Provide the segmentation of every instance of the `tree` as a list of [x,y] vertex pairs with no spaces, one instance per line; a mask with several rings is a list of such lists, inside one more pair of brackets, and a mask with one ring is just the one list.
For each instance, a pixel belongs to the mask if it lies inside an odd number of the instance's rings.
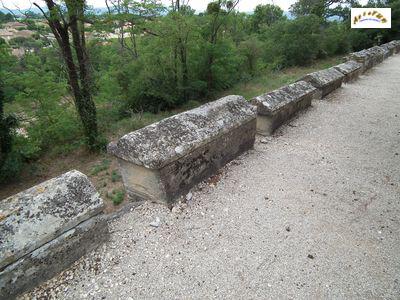
[[260,31],[260,27],[264,25],[269,26],[270,26],[277,21],[283,18],[284,17],[284,13],[282,9],[278,6],[276,5],[267,4],[265,5],[257,5],[254,11],[252,18],[253,31],[259,32]]
[[227,17],[232,13],[239,2],[239,0],[230,1],[224,0],[217,0],[219,1],[210,2],[207,7],[207,11],[206,12],[209,19],[207,32],[208,38],[209,50],[208,48],[207,69],[206,73],[207,89],[209,94],[214,86],[213,69],[213,65],[215,57],[214,51],[218,41],[218,37],[221,30],[222,26],[226,21]]
[[13,139],[12,129],[16,127],[17,123],[15,116],[9,115],[5,115],[4,110],[4,103],[5,99],[4,90],[4,85],[2,80],[0,78],[0,169],[7,157],[7,155],[12,151],[12,137]]
[[[9,174],[8,170],[5,170],[4,166],[5,166],[9,158],[10,153],[12,152],[13,142],[13,130],[17,125],[17,118],[13,115],[6,115],[4,111],[5,96],[4,89],[4,83],[3,78],[5,78],[5,74],[0,69],[0,182],[3,182],[5,178],[11,177],[16,174]],[[3,43],[0,47],[0,65],[4,65],[8,59],[8,52],[5,45]]]
[[52,0],[45,0],[48,10],[46,14],[40,6],[35,3],[33,4],[39,8],[46,19],[55,37],[60,48],[67,69],[68,77],[68,82],[74,98],[74,102],[82,123],[88,146],[92,150],[96,149],[99,145],[96,111],[96,107],[92,97],[92,81],[89,63],[89,58],[86,50],[85,27],[85,0],[65,0],[63,5],[57,3]]
[[14,21],[14,18],[11,13],[4,14],[4,13],[0,11],[0,24]]
[[334,11],[333,5],[340,5],[345,4],[349,2],[349,0],[299,0],[292,5],[291,5],[290,9],[290,13],[296,17],[309,15],[313,14],[319,17],[326,19],[334,15]]
[[179,60],[180,67],[181,81],[179,85],[178,72],[178,68],[175,64],[175,74],[176,86],[178,89],[180,84],[181,87],[183,103],[188,100],[189,77],[188,60],[187,62],[188,50],[188,42],[191,30],[192,29],[189,22],[189,17],[193,14],[193,10],[188,6],[187,1],[183,0],[172,0],[171,4],[172,11],[170,15],[173,22],[174,28],[173,33],[173,37],[175,41],[174,53],[174,57],[175,61]]
[[[128,51],[135,59],[138,57],[137,36],[144,33],[153,34],[146,26],[146,22],[154,19],[159,16],[165,9],[159,0],[144,0],[140,1],[128,0],[104,0],[108,11],[108,17],[106,21],[117,27],[118,38],[121,48]],[[126,41],[126,37],[128,38],[128,42]]]
[[241,55],[245,56],[245,66],[249,74],[249,75],[253,76],[256,75],[257,63],[262,51],[262,44],[257,37],[258,36],[252,35],[246,40],[242,42],[239,46],[239,50]]
[[313,60],[317,58],[318,54],[321,53],[323,41],[321,34],[321,21],[323,20],[315,15],[310,15],[297,18],[293,20],[289,20],[281,21],[276,23],[265,31],[262,36],[266,43],[266,51],[265,56],[269,58],[275,58],[279,61],[273,62],[277,68],[298,65],[302,66],[310,64]]

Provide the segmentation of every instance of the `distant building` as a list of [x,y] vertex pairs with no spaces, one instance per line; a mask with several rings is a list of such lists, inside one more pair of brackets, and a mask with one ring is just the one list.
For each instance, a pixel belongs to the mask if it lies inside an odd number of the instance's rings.
[[27,27],[24,23],[16,22],[8,22],[3,24],[3,28],[1,29],[0,30],[0,37],[7,41],[8,42],[12,39],[18,37],[28,38],[34,35],[34,32],[25,28]]
[[8,23],[4,23],[3,26],[6,29],[14,29],[18,30],[19,29],[23,29],[27,27],[26,24],[18,22],[6,22]]

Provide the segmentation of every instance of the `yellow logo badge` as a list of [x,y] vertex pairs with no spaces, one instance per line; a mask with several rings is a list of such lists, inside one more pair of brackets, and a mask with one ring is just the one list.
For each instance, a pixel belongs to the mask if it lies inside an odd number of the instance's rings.
[[351,8],[351,28],[391,28],[391,8]]

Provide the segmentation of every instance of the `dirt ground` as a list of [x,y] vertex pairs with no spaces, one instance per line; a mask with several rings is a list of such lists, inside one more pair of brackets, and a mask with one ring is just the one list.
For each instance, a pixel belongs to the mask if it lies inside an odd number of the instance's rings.
[[34,175],[30,169],[24,171],[19,181],[0,187],[0,199],[4,199],[8,197],[44,181],[62,174],[73,169],[78,170],[87,175],[101,195],[107,206],[106,212],[112,212],[119,209],[120,205],[113,205],[113,191],[123,191],[123,186],[118,169],[117,160],[106,154],[95,154],[80,150],[67,156],[63,156],[58,158],[44,158],[38,161],[35,165],[41,169],[35,171]]

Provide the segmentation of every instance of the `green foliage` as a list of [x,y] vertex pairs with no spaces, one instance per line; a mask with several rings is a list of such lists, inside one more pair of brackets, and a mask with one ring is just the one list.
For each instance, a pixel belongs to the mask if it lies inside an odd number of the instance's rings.
[[284,17],[284,13],[282,9],[278,6],[276,5],[267,4],[265,5],[257,5],[252,16],[252,26],[254,31],[259,32],[262,26],[270,26],[276,22],[283,19]]
[[111,180],[113,183],[117,182],[121,180],[121,175],[118,174],[117,170],[113,170],[111,176]]
[[107,197],[112,201],[114,205],[118,205],[122,203],[124,199],[125,195],[125,191],[121,189],[122,190],[116,189],[114,189],[111,194],[107,193]]
[[91,171],[91,175],[97,176],[95,175],[97,175],[101,172],[108,170],[109,167],[111,163],[112,162],[108,159],[104,159],[101,163],[93,167]]
[[[18,123],[16,117],[11,114],[5,114],[4,109],[5,100],[6,100],[4,91],[5,83],[3,79],[7,74],[3,68],[0,71],[0,183],[8,181],[18,175],[21,169],[20,157],[17,153],[13,151],[13,142],[15,135],[13,130],[17,127]],[[0,45],[0,64],[9,62],[9,53],[8,49],[5,44]]]
[[27,38],[23,37],[16,37],[11,39],[10,38],[9,44],[14,47],[22,47],[30,49],[33,49],[37,51],[43,46],[43,42],[41,40],[32,38],[31,37]]
[[347,1],[339,0],[298,0],[290,7],[290,11],[294,16],[299,17],[304,16],[315,15],[321,18],[325,18],[336,15],[335,13],[340,12],[341,14],[341,10],[337,10],[338,6]]
[[15,181],[18,177],[20,174],[23,167],[23,161],[21,156],[18,152],[14,151],[10,153],[2,160],[0,167],[0,184],[6,183],[8,182]]
[[254,76],[256,75],[258,69],[259,63],[263,49],[263,44],[256,35],[252,35],[243,41],[239,45],[239,51],[240,55],[244,57],[243,64],[244,69],[249,75]]
[[14,17],[9,13],[6,13],[6,14],[0,11],[0,24],[14,21]]
[[324,31],[322,43],[322,47],[324,52],[327,56],[331,56],[336,55],[348,53],[351,49],[351,45],[349,37],[349,31],[343,23],[336,22],[332,22]]
[[318,57],[322,50],[321,35],[321,19],[314,15],[304,17],[300,17],[294,20],[288,21],[279,21],[263,32],[263,38],[266,42],[266,47],[265,56],[274,58],[273,64],[279,67],[293,66],[296,65],[303,66],[309,64]]
[[67,152],[81,143],[80,139],[81,131],[78,118],[74,109],[71,97],[66,96],[66,83],[62,81],[57,81],[56,75],[51,71],[46,71],[41,67],[42,63],[40,59],[35,55],[27,55],[24,57],[25,71],[18,75],[19,82],[22,86],[14,101],[25,108],[24,112],[28,118],[27,123],[28,127],[27,129],[29,140],[33,142],[37,145],[38,153],[52,149],[54,154]]
[[[178,5],[176,0],[168,10],[157,1],[109,0],[110,10],[102,15],[84,13],[94,23],[85,30],[92,36],[87,42],[92,84],[90,88],[97,111],[99,135],[91,146],[104,149],[107,142],[106,137],[113,138],[148,125],[183,110],[192,108],[228,92],[253,96],[262,91],[292,82],[300,76],[299,66],[308,71],[317,59],[339,56],[349,51],[364,49],[378,43],[400,38],[400,0],[389,0],[379,4],[392,7],[393,25],[392,30],[351,30],[347,21],[349,10],[344,4],[350,1],[341,1],[342,5],[330,5],[339,1],[313,0],[299,0],[292,7],[291,11],[296,18],[288,19],[277,5],[258,5],[253,14],[240,13],[235,10],[238,1],[212,1],[205,12],[197,15],[188,5]],[[63,58],[58,48],[41,37],[51,30],[33,15],[27,23],[27,27],[36,32],[32,38],[14,38],[9,43],[14,48],[23,47],[36,50],[18,59],[10,55],[9,45],[4,40],[0,40],[0,73],[3,84],[1,89],[3,110],[1,135],[6,137],[9,150],[0,158],[2,162],[0,180],[4,181],[16,178],[25,164],[32,163],[44,155],[65,155],[85,144],[85,136],[81,120],[77,114]],[[107,171],[110,165],[110,161],[104,161],[92,169],[92,176]],[[292,67],[292,73],[276,78],[277,71]],[[114,170],[110,175],[113,183],[121,179]],[[112,197],[123,200],[123,194],[115,192]],[[377,0],[368,5],[378,5]],[[10,122],[18,118],[18,124]],[[74,53],[73,61],[78,60]],[[340,16],[333,20],[331,16]]]

